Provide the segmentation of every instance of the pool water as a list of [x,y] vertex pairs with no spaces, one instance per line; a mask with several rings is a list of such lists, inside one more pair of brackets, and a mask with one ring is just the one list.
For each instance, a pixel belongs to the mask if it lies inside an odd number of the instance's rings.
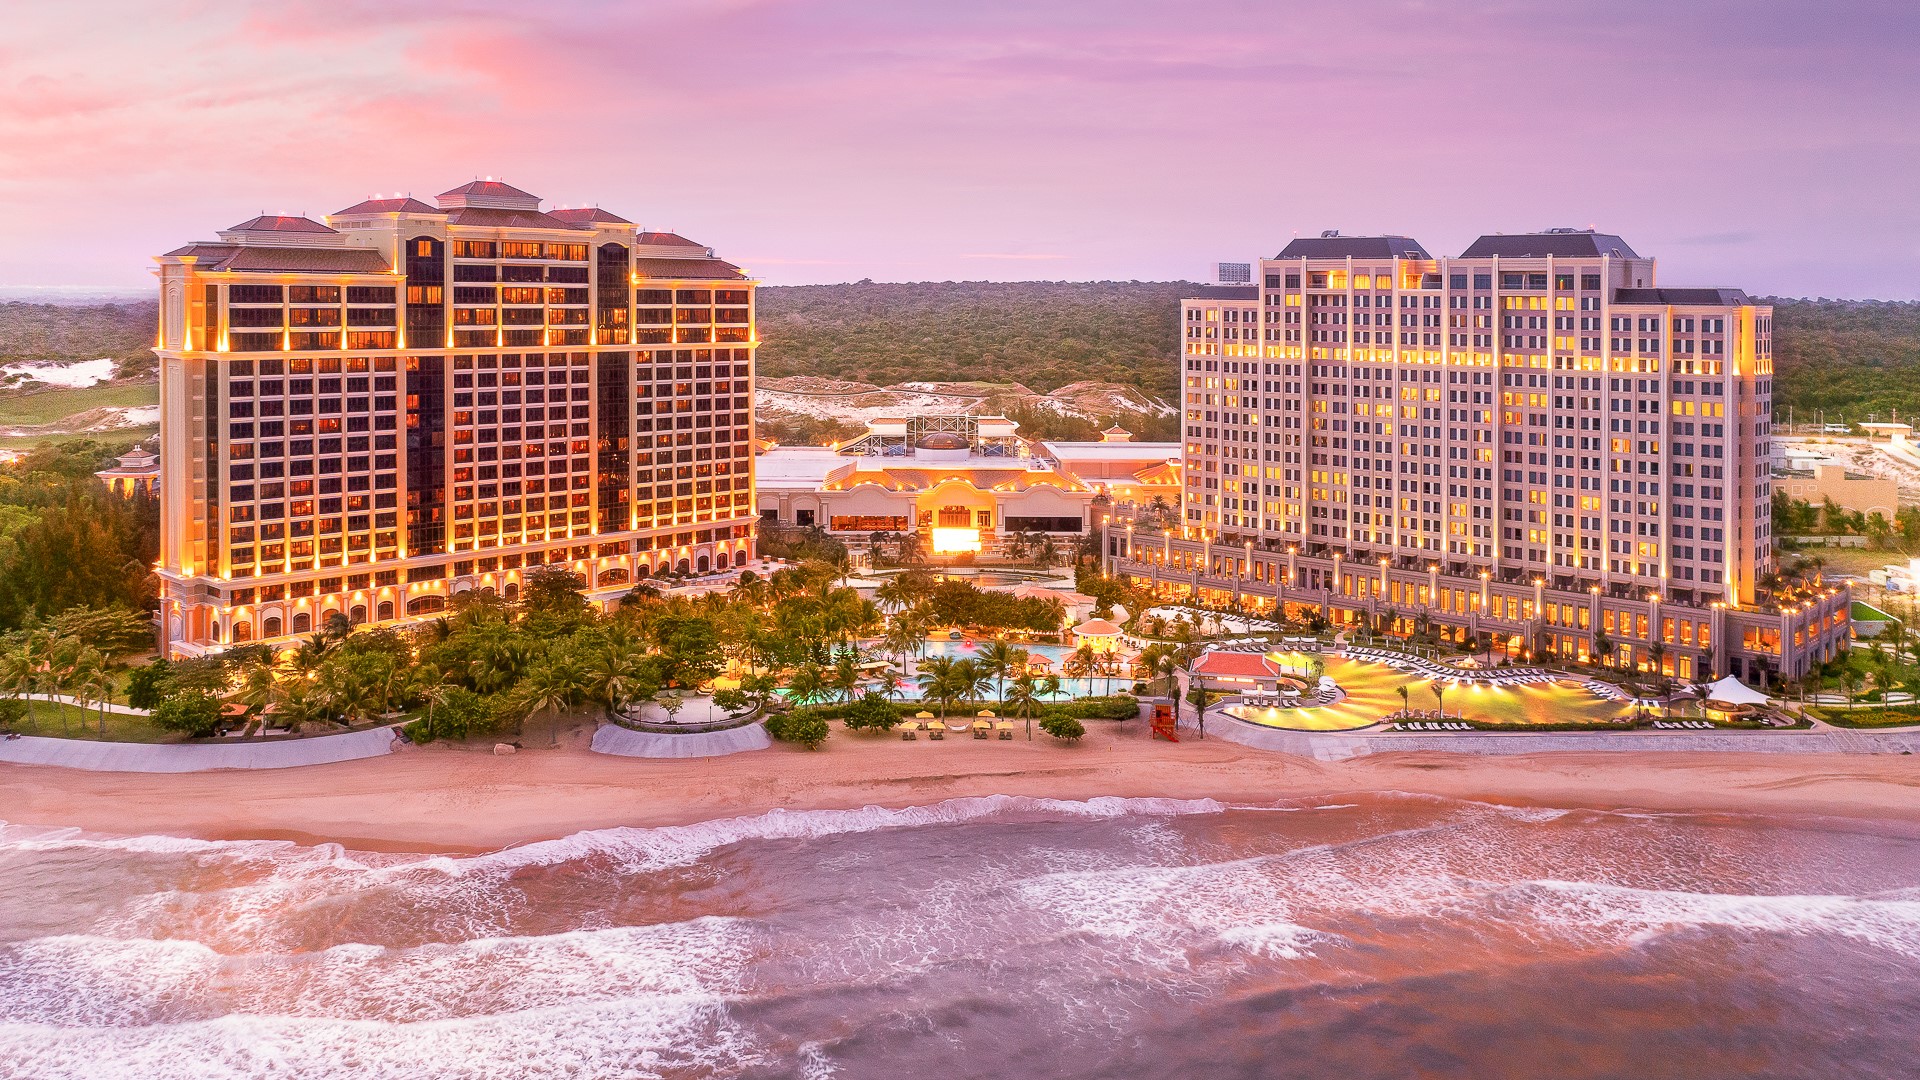
[[[1131,692],[1134,681],[1130,664],[1123,664],[1120,669],[1124,674],[1102,678],[1061,678],[1061,692],[1055,696],[1056,700]],[[924,650],[924,657],[944,656],[977,660],[989,640],[956,641],[941,639],[929,639]],[[1017,645],[1033,656],[1044,656],[1053,662],[1053,672],[1058,675],[1066,657],[1074,650],[1065,646],[1041,644]],[[921,697],[920,688],[911,678],[903,678],[903,684],[896,696],[916,701]],[[995,696],[1000,696],[1001,689],[996,679]]]

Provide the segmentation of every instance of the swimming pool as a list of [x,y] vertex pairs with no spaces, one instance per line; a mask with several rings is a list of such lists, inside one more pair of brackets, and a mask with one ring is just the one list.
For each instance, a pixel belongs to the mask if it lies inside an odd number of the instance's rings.
[[[1055,696],[1055,700],[1131,692],[1134,680],[1130,664],[1121,664],[1120,674],[1106,677],[1076,678],[1061,677],[1061,692]],[[924,650],[924,657],[947,657],[978,660],[989,640],[959,640],[929,639]],[[1058,674],[1066,658],[1074,649],[1065,646],[1042,644],[1016,645],[1033,656],[1043,656],[1052,662],[1054,674]],[[915,700],[921,697],[920,687],[911,679],[903,677],[903,684],[895,696]],[[997,679],[993,695],[998,698],[1002,689]]]

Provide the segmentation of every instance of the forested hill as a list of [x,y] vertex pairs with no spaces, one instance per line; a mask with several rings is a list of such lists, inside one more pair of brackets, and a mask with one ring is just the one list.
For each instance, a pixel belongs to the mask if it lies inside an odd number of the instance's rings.
[[1197,287],[1187,282],[946,282],[770,287],[760,289],[761,371],[769,375],[819,375],[886,385],[911,380],[1020,382],[1041,393],[1082,380],[1124,383],[1168,402],[1177,401],[1178,301]]
[[[760,292],[761,371],[769,375],[817,375],[885,385],[911,380],[1020,382],[1041,393],[1082,380],[1124,383],[1170,402],[1177,401],[1178,300],[1195,286],[1178,282],[971,282],[864,284],[762,288]],[[1865,420],[1869,414],[1920,416],[1920,303],[1775,299],[1776,402],[1783,412],[1791,405],[1801,420],[1824,408],[1828,419]],[[145,302],[84,306],[0,302],[0,362],[34,359],[148,358],[155,319],[154,304]]]
[[1828,420],[1865,421],[1872,413],[1885,422],[1896,410],[1903,419],[1920,415],[1920,302],[1798,300],[1774,298],[1763,301],[1775,305],[1775,408],[1784,422],[1787,406],[1792,406],[1796,422],[1808,422],[1818,410],[1825,410]]

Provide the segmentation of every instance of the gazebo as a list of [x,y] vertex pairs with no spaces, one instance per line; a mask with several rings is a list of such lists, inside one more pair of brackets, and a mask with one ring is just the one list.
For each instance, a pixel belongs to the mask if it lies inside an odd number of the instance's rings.
[[1095,618],[1073,627],[1071,632],[1077,646],[1085,646],[1098,653],[1113,653],[1118,651],[1123,630],[1109,620]]

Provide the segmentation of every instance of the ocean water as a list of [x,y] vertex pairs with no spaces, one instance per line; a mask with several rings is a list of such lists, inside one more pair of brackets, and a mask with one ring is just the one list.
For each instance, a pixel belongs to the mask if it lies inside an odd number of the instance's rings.
[[969,799],[910,809],[770,814],[677,828],[597,831],[472,858],[370,855],[328,846],[103,837],[28,827],[0,827],[0,1075],[9,1078],[797,1078],[1629,1078],[1909,1078],[1920,1074],[1920,831],[1811,819],[1531,810],[1389,794],[1236,808],[1205,801]]

